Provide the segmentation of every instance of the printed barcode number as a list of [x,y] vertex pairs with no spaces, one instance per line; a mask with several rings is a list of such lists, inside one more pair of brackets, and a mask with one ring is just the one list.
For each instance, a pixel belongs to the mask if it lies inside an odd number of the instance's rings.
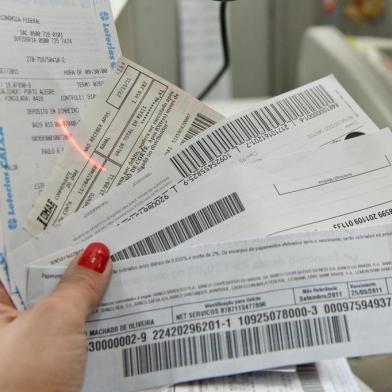
[[310,364],[306,365],[302,365],[297,367],[297,372],[302,388],[304,392],[325,392],[325,389],[322,384],[319,375],[319,373],[315,364]]
[[195,136],[196,136],[216,123],[216,122],[201,113],[197,113],[193,121],[183,139],[181,143],[181,144],[189,140]]
[[267,138],[273,136],[277,133],[276,129],[288,123],[316,112],[325,110],[333,105],[337,108],[337,104],[325,88],[321,85],[316,85],[271,104],[266,105],[252,112],[219,127],[175,155],[169,159],[183,178],[187,177],[215,159],[248,141],[256,137],[263,135]]
[[136,376],[170,369],[244,357],[275,352],[348,342],[350,338],[346,315],[338,315],[302,320],[289,321],[230,331],[191,336],[122,349],[123,373],[124,377]]
[[169,250],[215,226],[227,220],[244,211],[245,208],[237,193],[235,192],[223,198],[170,225],[143,239],[111,255],[111,257],[114,262],[127,259],[134,257],[149,255]]

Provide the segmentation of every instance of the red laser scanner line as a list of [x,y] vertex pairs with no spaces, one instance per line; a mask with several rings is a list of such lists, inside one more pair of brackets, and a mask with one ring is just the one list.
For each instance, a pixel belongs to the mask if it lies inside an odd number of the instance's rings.
[[90,164],[97,169],[101,171],[107,171],[106,167],[89,156],[86,151],[82,148],[74,138],[65,125],[64,121],[65,120],[61,119],[58,121],[62,130],[64,134],[75,149],[82,157],[84,159]]

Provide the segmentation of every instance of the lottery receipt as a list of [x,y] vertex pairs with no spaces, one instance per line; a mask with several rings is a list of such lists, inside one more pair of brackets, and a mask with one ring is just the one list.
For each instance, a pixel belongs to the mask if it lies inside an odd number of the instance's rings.
[[109,77],[89,111],[79,124],[75,132],[75,140],[70,139],[70,143],[46,182],[46,187],[39,199],[36,207],[30,216],[34,216],[39,209],[36,219],[30,219],[28,226],[34,232],[45,229],[52,220],[57,221],[63,217],[88,205],[95,199],[103,195],[113,187],[118,186],[131,179],[155,159],[161,159],[176,146],[198,134],[214,124],[223,117],[190,95],[168,82],[125,58],[121,57],[115,72]]

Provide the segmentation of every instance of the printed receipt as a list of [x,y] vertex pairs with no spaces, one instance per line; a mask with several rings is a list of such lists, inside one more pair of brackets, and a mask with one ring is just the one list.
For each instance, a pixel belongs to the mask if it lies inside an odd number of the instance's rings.
[[92,101],[110,70],[115,67],[116,58],[120,55],[120,49],[110,8],[110,0],[80,1],[66,1],[0,0],[0,44],[3,54],[0,69],[0,142],[2,174],[2,208],[6,246],[8,251],[18,246],[29,238],[22,225],[28,214],[59,154],[63,152],[67,137],[61,130],[59,120],[63,119],[71,133],[79,120],[84,106]]
[[46,228],[53,216],[55,222],[63,217],[91,203],[96,198],[103,195],[113,187],[118,186],[133,177],[156,159],[161,158],[175,147],[211,126],[223,117],[190,95],[165,80],[122,57],[118,61],[117,69],[107,80],[92,106],[78,126],[74,134],[78,144],[70,143],[46,182],[46,187],[31,214],[36,219],[30,219],[29,227],[35,232],[37,228]]
[[[334,78],[330,76],[264,102],[258,107],[218,123],[186,143],[156,165],[150,167],[117,189],[104,196],[88,209],[91,226],[108,227],[115,219],[116,223],[134,214],[138,215],[150,210],[178,194],[189,185],[219,169],[223,170],[228,164],[263,159],[269,156],[314,148],[341,140],[353,133],[369,133],[379,130],[375,125]],[[49,185],[28,217],[27,227],[33,234],[37,234],[49,226],[58,224],[68,213],[72,207],[89,193],[80,191],[80,187],[68,190],[60,185],[64,183],[64,175],[59,175],[59,184],[55,186]],[[99,111],[94,117],[103,116]],[[122,122],[120,126],[125,127],[126,123]],[[100,176],[105,177],[105,171]],[[84,215],[83,209],[79,212]]]
[[[108,231],[86,238],[82,244],[77,234],[83,223],[70,218],[62,225],[47,232],[37,240],[30,241],[9,254],[12,270],[23,295],[25,295],[26,275],[26,266],[32,262],[44,265],[68,262],[91,241],[103,241],[110,247],[112,259],[116,262],[134,257],[167,251],[181,245],[213,243],[223,241],[262,237],[279,233],[346,228],[376,223],[390,223],[392,219],[392,175],[390,163],[392,159],[389,147],[392,142],[392,132],[385,130],[341,143],[332,144],[323,148],[256,162],[248,166],[242,165],[225,173],[217,173],[198,183],[203,192],[195,199],[193,186],[185,189],[180,196],[167,201],[153,213],[143,215]],[[59,251],[57,247],[59,243],[68,248]]]
[[[0,0],[0,45],[4,54],[0,67],[0,164],[2,168],[1,188],[2,220],[6,250],[14,249],[31,237],[22,228],[22,224],[41,190],[57,156],[64,150],[65,136],[59,131],[58,118],[65,118],[68,127],[72,130],[79,120],[83,106],[93,100],[104,79],[111,68],[115,66],[115,60],[120,53],[120,49],[108,0],[73,2],[61,0],[54,2],[40,2],[29,0]],[[3,270],[1,279],[17,306],[21,306],[13,280],[8,274],[6,259],[0,266]]]
[[[392,352],[392,340],[390,328],[392,320],[392,224],[358,229],[308,233],[180,249],[170,252],[116,263],[112,281],[96,313],[89,318],[86,325],[89,358],[87,368],[86,390],[105,391],[115,386],[118,391],[132,391],[201,378],[213,377],[335,358],[369,355]],[[37,267],[29,270],[29,302],[33,303],[53,289],[60,278],[60,267]]]

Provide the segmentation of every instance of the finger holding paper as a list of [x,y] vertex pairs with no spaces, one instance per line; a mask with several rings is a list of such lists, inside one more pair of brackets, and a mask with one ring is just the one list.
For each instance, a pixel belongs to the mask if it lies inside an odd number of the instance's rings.
[[88,315],[93,312],[100,301],[109,282],[111,274],[111,263],[109,259],[109,251],[105,245],[94,243],[89,246],[78,259],[73,261],[67,269],[53,292],[30,309],[26,311],[18,311],[5,300],[0,303],[0,390],[5,391],[56,391],[79,392],[82,388],[87,357],[86,348],[85,322]]
[[[107,390],[109,385],[116,385],[116,391],[130,391],[206,377],[214,377],[291,364],[307,363],[326,359],[386,353],[392,350],[390,330],[392,302],[391,298],[392,266],[391,225],[381,225],[361,229],[308,233],[191,247],[115,263],[117,271],[97,312],[88,319],[87,330],[89,349],[88,382],[85,390]],[[61,266],[34,266],[30,272],[31,302],[37,300],[55,285],[61,272]],[[114,365],[108,368],[103,365],[108,362]]]

